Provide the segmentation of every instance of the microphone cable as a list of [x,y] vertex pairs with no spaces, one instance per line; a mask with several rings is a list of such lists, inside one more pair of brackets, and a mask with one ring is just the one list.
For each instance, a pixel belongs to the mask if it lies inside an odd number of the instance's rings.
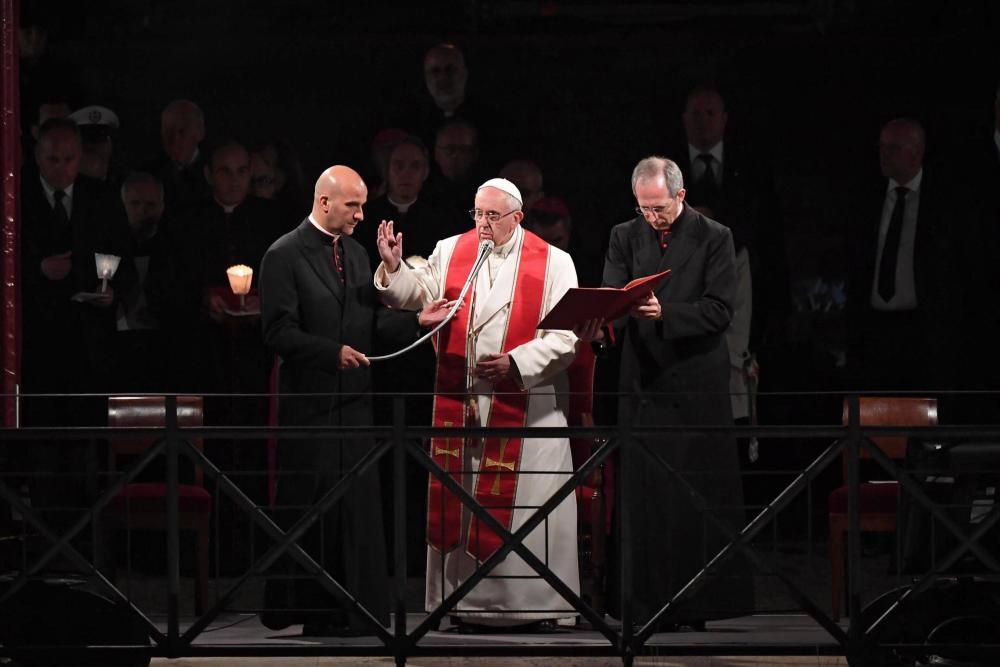
[[386,355],[372,356],[367,357],[368,361],[380,361],[392,359],[400,356],[415,348],[433,336],[455,316],[475,278],[494,247],[494,242],[488,238],[480,242],[477,259],[457,299],[446,317],[431,330],[412,343],[401,349]]

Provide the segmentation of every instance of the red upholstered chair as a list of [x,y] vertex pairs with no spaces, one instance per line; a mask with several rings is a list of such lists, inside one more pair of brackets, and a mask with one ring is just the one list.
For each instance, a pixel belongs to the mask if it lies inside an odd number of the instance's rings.
[[[178,484],[180,530],[193,532],[195,539],[195,613],[203,614],[208,598],[209,550],[210,518],[212,507],[212,496],[203,486],[203,474],[200,466],[195,466],[193,484]],[[162,482],[135,482],[127,485],[109,506],[109,514],[129,529],[165,531],[167,526],[167,485]],[[108,402],[108,426],[113,427],[163,427],[166,422],[165,398],[161,396],[112,396]],[[156,443],[156,438],[147,436],[109,438],[109,470],[116,470],[118,457],[139,455]],[[201,396],[177,396],[177,422],[179,426],[195,427],[203,425],[203,401]],[[202,450],[202,441],[200,437],[191,442],[197,449]]]
[[[910,427],[931,426],[938,424],[936,399],[916,397],[860,397],[860,423],[864,426]],[[832,491],[828,501],[830,536],[829,542],[831,563],[832,617],[839,620],[846,578],[845,569],[845,547],[848,528],[848,488],[844,485]],[[865,532],[895,533],[897,529],[897,513],[899,501],[899,487],[897,481],[883,482],[862,482],[860,486],[860,531]],[[872,442],[890,458],[901,462],[906,456],[907,436],[881,436],[871,438]],[[848,472],[848,456],[845,448],[843,458],[843,478],[846,482]],[[843,424],[848,423],[848,403],[845,398],[843,409]],[[863,447],[858,454],[860,459],[872,458]]]
[[[584,592],[589,592],[592,607],[599,613],[605,613],[605,581],[607,562],[607,538],[609,533],[613,494],[608,488],[613,477],[610,458],[603,463],[578,485],[576,490],[578,509],[578,537]],[[589,344],[581,343],[578,353],[568,370],[570,389],[569,426],[593,426],[593,392],[596,357]],[[598,446],[592,438],[572,438],[570,443],[574,468],[579,469]]]

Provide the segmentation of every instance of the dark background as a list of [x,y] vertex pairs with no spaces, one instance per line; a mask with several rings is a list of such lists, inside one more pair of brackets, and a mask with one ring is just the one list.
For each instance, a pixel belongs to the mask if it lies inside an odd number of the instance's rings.
[[[481,143],[497,169],[510,158],[530,157],[543,167],[546,192],[567,198],[577,232],[597,254],[605,244],[610,226],[632,215],[628,179],[635,161],[677,142],[684,96],[694,83],[717,83],[726,97],[731,138],[755,146],[757,155],[772,166],[778,197],[774,211],[784,219],[793,293],[818,278],[833,283],[844,276],[844,229],[857,210],[859,186],[878,178],[878,130],[890,117],[913,115],[928,129],[928,157],[961,174],[962,164],[949,157],[973,141],[989,143],[1000,65],[996,2],[803,1],[549,2],[372,1],[363,3],[287,1],[135,2],[105,0],[72,5],[24,0],[21,14],[49,28],[48,56],[74,85],[75,107],[98,103],[116,110],[123,124],[115,139],[115,169],[121,172],[156,153],[160,111],[168,101],[185,96],[204,108],[209,136],[237,136],[251,143],[275,136],[287,139],[302,158],[307,184],[330,163],[366,167],[371,138],[394,117],[415,106],[424,93],[422,58],[428,47],[442,40],[456,42],[465,52],[469,71],[468,96],[491,109],[499,122],[482,130]],[[807,364],[776,384],[785,389],[824,389],[836,384],[839,341],[837,303],[803,307],[789,318],[789,354],[805,354]]]
[[[771,165],[777,190],[775,214],[783,217],[793,294],[817,279],[833,284],[844,278],[845,230],[860,206],[862,185],[878,181],[878,132],[886,120],[903,115],[916,116],[927,126],[928,158],[960,176],[964,165],[953,157],[973,142],[989,143],[993,130],[993,105],[1000,74],[997,2],[821,1],[524,1],[337,2],[217,0],[211,2],[95,1],[69,5],[23,0],[22,13],[49,28],[48,56],[74,87],[74,108],[97,103],[115,110],[123,123],[115,139],[115,170],[124,171],[156,153],[161,109],[172,99],[189,98],[205,110],[209,136],[237,136],[251,143],[277,136],[287,139],[301,156],[308,184],[331,163],[365,167],[372,137],[398,110],[415,109],[424,92],[422,56],[435,42],[453,41],[464,50],[469,70],[468,96],[488,106],[501,121],[483,131],[481,142],[497,168],[511,158],[528,157],[542,165],[546,192],[567,198],[577,231],[592,248],[604,247],[610,226],[633,215],[629,179],[634,162],[677,141],[684,96],[695,83],[718,83],[727,101],[730,136],[756,147],[757,156]],[[772,390],[842,389],[842,302],[799,306],[788,318],[781,366],[767,369]],[[837,423],[840,418],[840,398],[761,401],[769,423]]]
[[889,117],[915,114],[927,124],[930,158],[941,157],[949,146],[971,139],[975,127],[988,127],[998,75],[997,7],[991,2],[742,2],[376,2],[358,3],[289,1],[139,2],[86,2],[73,7],[26,1],[21,10],[48,25],[50,56],[76,70],[82,104],[103,104],[121,116],[116,161],[129,164],[155,153],[160,110],[171,98],[188,97],[205,108],[209,133],[254,138],[285,136],[300,153],[308,180],[331,163],[364,161],[370,141],[390,110],[404,108],[423,93],[422,55],[435,41],[452,40],[464,49],[469,67],[469,94],[493,107],[504,126],[481,140],[500,165],[510,157],[531,156],[544,167],[547,192],[568,197],[579,231],[592,230],[601,243],[607,227],[630,214],[629,172],[637,159],[658,150],[678,133],[684,95],[692,84],[706,80],[718,83],[726,96],[733,136],[751,140],[774,167],[793,277],[838,270],[830,258],[850,207],[852,181],[877,170],[877,130]]

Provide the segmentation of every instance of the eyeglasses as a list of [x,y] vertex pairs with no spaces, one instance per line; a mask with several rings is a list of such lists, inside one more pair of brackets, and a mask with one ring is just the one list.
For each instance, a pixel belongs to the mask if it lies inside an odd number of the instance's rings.
[[647,215],[652,214],[658,217],[669,207],[660,205],[662,206],[644,207],[638,206],[634,209],[636,213],[644,217],[649,216]]
[[479,209],[473,209],[468,211],[469,216],[473,221],[477,221],[481,218],[485,218],[486,221],[490,223],[496,223],[502,218],[514,213],[518,210],[516,209],[503,214],[493,211],[483,211]]

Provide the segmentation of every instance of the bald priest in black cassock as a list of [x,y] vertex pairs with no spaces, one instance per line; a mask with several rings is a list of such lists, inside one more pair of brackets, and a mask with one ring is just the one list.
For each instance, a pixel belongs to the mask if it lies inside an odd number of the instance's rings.
[[[391,311],[382,307],[376,298],[368,252],[349,235],[360,221],[368,189],[353,170],[335,166],[321,175],[312,212],[298,227],[275,241],[262,260],[260,288],[265,345],[280,357],[280,425],[372,426],[371,371],[364,355],[370,354],[375,336],[407,343],[415,340],[420,327],[413,311]],[[388,623],[389,595],[378,470],[376,464],[354,479],[344,496],[311,528],[301,546],[384,625]],[[356,465],[376,445],[371,437],[282,440],[279,446],[279,473],[275,516],[282,529],[288,530],[301,515]],[[267,583],[263,624],[275,630],[303,622],[303,634],[330,635],[373,634],[366,621],[299,569],[295,581],[274,577]],[[339,237],[340,257],[335,261],[333,238]],[[282,576],[290,570],[277,568]]]

